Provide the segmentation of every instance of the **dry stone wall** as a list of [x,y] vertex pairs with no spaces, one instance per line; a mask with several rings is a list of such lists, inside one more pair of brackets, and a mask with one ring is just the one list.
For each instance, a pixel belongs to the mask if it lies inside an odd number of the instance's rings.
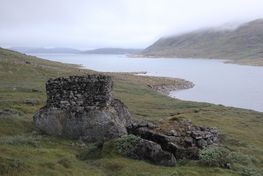
[[67,78],[62,77],[54,79],[50,79],[46,84],[47,100],[47,106],[65,109],[69,109],[79,111],[83,109],[87,110],[104,108],[108,106],[112,100],[112,91],[113,83],[111,77],[102,75],[89,75],[87,76],[71,76]]

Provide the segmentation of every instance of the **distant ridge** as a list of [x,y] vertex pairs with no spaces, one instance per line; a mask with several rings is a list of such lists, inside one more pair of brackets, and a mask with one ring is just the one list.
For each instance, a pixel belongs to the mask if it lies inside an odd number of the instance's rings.
[[70,48],[41,48],[25,47],[13,47],[9,49],[23,53],[80,53],[81,51],[76,49]]
[[98,48],[98,49],[82,51],[77,49],[69,48],[42,48],[24,47],[13,47],[9,49],[27,54],[34,53],[59,53],[78,54],[136,54],[142,51],[142,49],[138,49],[120,48]]
[[242,60],[240,59],[248,60],[263,60],[263,19],[259,19],[244,24],[232,30],[210,29],[190,32],[182,35],[161,38],[153,44],[141,52],[140,54],[146,57],[168,57],[191,58],[214,58],[225,59]]
[[82,53],[93,54],[134,54],[138,53],[142,51],[142,49],[132,49],[116,48],[99,48],[97,49],[85,51]]

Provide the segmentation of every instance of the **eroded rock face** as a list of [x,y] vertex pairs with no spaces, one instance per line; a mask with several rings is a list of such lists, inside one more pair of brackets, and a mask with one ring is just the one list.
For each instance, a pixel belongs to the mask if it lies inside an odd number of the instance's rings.
[[87,76],[72,76],[68,78],[58,78],[49,80],[46,84],[47,98],[47,102],[46,106],[40,109],[33,117],[34,123],[38,130],[50,135],[67,137],[73,139],[80,139],[91,142],[102,141],[118,137],[127,134],[126,127],[131,124],[131,117],[126,106],[119,100],[113,98],[111,93],[113,84],[111,79],[109,76],[99,75],[91,75]]

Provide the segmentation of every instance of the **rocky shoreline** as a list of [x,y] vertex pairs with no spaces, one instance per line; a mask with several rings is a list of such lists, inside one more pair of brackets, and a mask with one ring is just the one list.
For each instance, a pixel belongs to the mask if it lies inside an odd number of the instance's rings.
[[[170,84],[165,84],[153,85],[149,85],[147,86],[155,91],[167,96],[169,96],[171,91],[173,91],[187,89],[193,88],[195,86],[192,82],[180,79],[174,79],[174,83]],[[173,79],[171,78],[165,78],[168,79]]]
[[130,72],[108,73],[110,72],[106,73],[106,74],[119,79],[124,80],[131,80],[135,81],[143,86],[145,86],[155,91],[164,95],[169,96],[171,91],[173,91],[187,89],[193,88],[195,85],[193,82],[178,78],[167,77],[151,76],[147,75],[147,72]]

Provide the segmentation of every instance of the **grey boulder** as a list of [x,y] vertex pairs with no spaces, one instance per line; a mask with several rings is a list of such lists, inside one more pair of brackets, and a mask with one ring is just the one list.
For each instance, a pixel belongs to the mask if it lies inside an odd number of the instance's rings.
[[176,164],[176,160],[173,154],[169,152],[163,150],[160,145],[154,142],[148,140],[142,139],[136,144],[136,145],[127,152],[127,156],[131,158],[142,160],[145,160],[157,165],[170,166],[175,166]]
[[122,120],[119,119],[117,112],[113,108],[111,111],[107,110],[93,110],[87,111],[89,112],[84,111],[80,113],[73,113],[66,110],[55,108],[50,108],[44,107],[39,110],[33,117],[35,126],[42,132],[50,135],[57,136],[67,137],[73,139],[82,139],[89,142],[102,141],[114,138],[119,137],[127,133],[125,125]]

